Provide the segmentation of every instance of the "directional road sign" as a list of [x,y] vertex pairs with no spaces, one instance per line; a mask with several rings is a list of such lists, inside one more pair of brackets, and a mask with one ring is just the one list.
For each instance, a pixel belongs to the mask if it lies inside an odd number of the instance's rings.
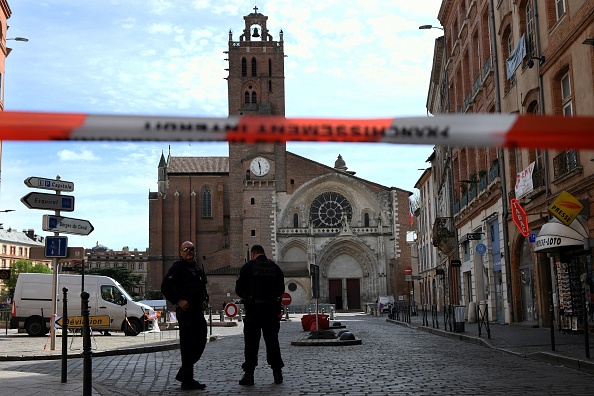
[[52,257],[67,257],[67,237],[63,236],[48,236],[45,240],[45,256],[49,258]]
[[88,220],[77,219],[52,215],[43,215],[42,228],[44,231],[48,231],[72,234],[81,235],[88,235],[95,229]]
[[[89,326],[94,327],[109,326],[111,321],[109,315],[102,315],[100,316],[89,316]],[[75,317],[67,317],[67,323],[68,327],[83,327],[83,316],[77,316]],[[63,326],[64,318],[60,316],[56,318],[55,324],[58,326]]]
[[24,180],[24,182],[28,187],[35,188],[45,189],[59,191],[63,191],[72,192],[74,189],[74,183],[72,182],[60,180],[49,179],[37,177],[30,177]]
[[70,196],[54,194],[32,192],[21,198],[21,202],[30,209],[41,209],[50,210],[67,211],[69,212],[74,211],[75,196]]

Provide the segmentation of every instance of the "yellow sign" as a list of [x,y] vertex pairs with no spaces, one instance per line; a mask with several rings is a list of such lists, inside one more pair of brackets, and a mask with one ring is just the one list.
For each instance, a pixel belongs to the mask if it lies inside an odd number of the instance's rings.
[[[89,323],[90,327],[94,327],[109,326],[111,321],[108,315],[102,316],[89,316]],[[69,317],[67,323],[68,327],[83,327],[83,316],[78,316],[76,317]],[[56,321],[56,325],[63,326],[63,317],[59,317]]]
[[549,212],[550,212],[559,220],[565,225],[569,226],[575,218],[581,211],[583,209],[583,205],[573,196],[569,192],[563,191],[553,202],[548,208]]

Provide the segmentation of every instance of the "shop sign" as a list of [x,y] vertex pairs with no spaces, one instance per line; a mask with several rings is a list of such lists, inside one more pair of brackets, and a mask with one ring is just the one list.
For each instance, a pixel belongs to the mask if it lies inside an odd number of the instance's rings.
[[512,216],[512,219],[520,231],[523,236],[529,236],[529,227],[527,215],[516,198],[513,198],[510,200]]
[[553,202],[548,208],[549,212],[555,216],[559,221],[568,226],[572,223],[575,218],[581,211],[583,207],[579,200],[566,191],[563,191]]

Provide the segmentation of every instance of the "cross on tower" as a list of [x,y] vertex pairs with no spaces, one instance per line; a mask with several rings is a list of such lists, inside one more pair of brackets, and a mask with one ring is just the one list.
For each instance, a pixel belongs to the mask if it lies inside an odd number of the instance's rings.
[[256,5],[254,8],[254,12],[257,13],[258,8]]

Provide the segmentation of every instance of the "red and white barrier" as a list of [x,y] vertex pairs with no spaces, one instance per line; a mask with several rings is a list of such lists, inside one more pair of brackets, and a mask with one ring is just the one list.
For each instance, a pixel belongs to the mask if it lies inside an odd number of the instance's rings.
[[490,147],[510,147],[553,149],[594,149],[594,117],[577,117],[495,114],[459,114],[430,117],[410,117],[375,119],[291,118],[276,116],[234,116],[223,118],[84,114],[68,113],[18,112],[6,111],[0,113],[0,140],[32,140],[147,141],[220,141],[253,143],[260,142],[264,143],[296,141],[371,142],[406,144]]

